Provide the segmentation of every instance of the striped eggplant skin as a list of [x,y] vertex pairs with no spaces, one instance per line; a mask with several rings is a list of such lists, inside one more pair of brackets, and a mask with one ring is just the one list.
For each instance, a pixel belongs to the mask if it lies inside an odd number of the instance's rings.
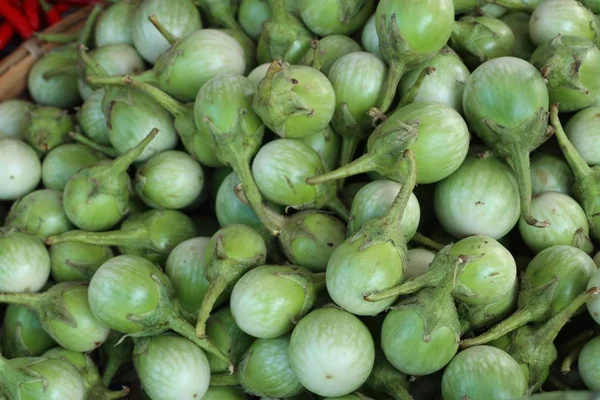
[[305,390],[290,365],[288,351],[290,340],[290,334],[271,339],[257,339],[250,347],[242,358],[238,366],[241,385],[245,392],[264,397],[287,398],[297,395]]
[[134,365],[138,373],[145,392],[153,399],[159,400],[204,398],[204,395],[208,389],[210,381],[210,367],[206,356],[203,351],[194,344],[183,337],[169,334],[164,334],[158,336],[142,339],[136,342],[133,353]]
[[276,204],[289,206],[307,204],[318,204],[321,187],[325,185],[313,186],[309,185],[305,182],[306,178],[320,174],[326,170],[318,154],[307,145],[299,141],[291,139],[278,139],[264,145],[258,152],[252,164],[252,172],[259,189],[264,198]]
[[36,292],[40,291],[47,281],[50,273],[50,257],[42,241],[38,238],[25,232],[21,232],[0,228],[0,292]]
[[449,176],[437,184],[434,196],[434,209],[441,226],[453,236],[460,239],[473,235],[484,235],[499,239],[507,234],[518,222],[520,215],[519,189],[516,177],[513,171],[507,163],[488,152],[489,153],[469,154],[459,168]]
[[344,134],[345,127],[343,104],[347,110],[364,132],[368,132],[373,129],[372,120],[368,113],[371,108],[376,106],[382,95],[387,74],[387,66],[379,57],[367,52],[357,51],[341,56],[331,67],[327,76],[332,84],[335,93],[336,109],[331,123],[338,134]]
[[575,0],[545,0],[533,11],[529,24],[529,31],[531,39],[536,46],[548,43],[553,38],[560,34],[578,36],[592,41],[598,44],[598,22],[594,14],[580,2]]
[[172,46],[169,43],[153,25],[148,19],[151,15],[155,15],[159,18],[159,22],[174,36],[181,39],[193,32],[202,28],[202,24],[199,11],[191,0],[176,0],[166,2],[162,0],[144,0],[141,5],[137,8],[132,20],[132,40],[135,47],[139,54],[149,63],[154,64],[159,56]]
[[[354,198],[350,212],[351,218],[349,224],[349,232],[352,234],[358,232],[363,224],[370,219],[383,217],[389,210],[402,185],[396,182],[388,180],[377,180],[368,184],[359,190]],[[412,238],[416,232],[420,221],[421,212],[419,202],[412,192],[409,201],[402,217],[398,224],[408,241]]]
[[346,395],[359,388],[368,378],[373,368],[375,356],[375,348],[373,339],[367,327],[355,316],[345,311],[332,307],[325,307],[313,311],[305,316],[298,324],[292,333],[288,352],[291,367],[302,385],[310,391],[322,396],[334,397]]
[[160,55],[156,61],[153,71],[161,88],[170,95],[182,101],[190,102],[194,100],[199,91],[207,81],[216,76],[229,74],[238,75],[244,74],[246,67],[246,57],[243,48],[235,38],[222,31],[214,29],[202,29],[194,32],[177,43],[170,49]]
[[375,0],[354,0],[350,1],[330,0],[305,0],[298,3],[300,16],[305,25],[314,33],[320,36],[325,36],[334,34],[351,35],[361,27],[371,15],[374,9]]
[[517,362],[507,353],[502,350],[489,346],[475,346],[459,353],[449,364],[443,373],[442,382],[442,392],[445,400],[459,400],[467,398],[496,399],[508,399],[521,398],[527,390],[527,383],[523,371]]
[[518,225],[520,234],[526,244],[535,254],[547,248],[556,245],[573,245],[591,253],[592,247],[589,238],[589,224],[583,208],[570,196],[557,192],[544,192],[532,197],[532,213],[538,220],[550,220],[550,225],[542,229],[538,229],[528,224],[521,218]]

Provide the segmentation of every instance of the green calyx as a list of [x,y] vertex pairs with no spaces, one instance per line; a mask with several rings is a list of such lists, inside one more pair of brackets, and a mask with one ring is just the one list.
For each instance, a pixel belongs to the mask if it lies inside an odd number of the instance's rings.
[[384,300],[401,295],[411,294],[415,293],[424,288],[435,288],[450,278],[450,273],[456,273],[457,263],[466,263],[464,256],[457,257],[450,254],[450,250],[453,245],[448,245],[438,252],[431,263],[428,271],[424,274],[411,279],[395,287],[383,290],[365,294],[364,298],[366,301],[375,302]]
[[121,366],[132,361],[133,342],[132,339],[128,338],[121,340],[122,335],[112,330],[104,343],[100,348],[100,354],[104,367],[101,378],[104,387],[109,387],[113,379],[117,374]]
[[211,24],[224,27],[230,29],[241,31],[242,29],[236,20],[236,14],[238,10],[238,2],[231,0],[197,0],[202,10],[206,13]]
[[562,101],[562,111],[573,111],[589,106],[600,93],[600,85],[596,83],[595,75],[591,71],[595,70],[600,62],[600,52],[594,44],[586,39],[573,36],[563,36],[559,34],[548,43],[537,48],[531,58],[531,62],[541,73],[546,80],[551,101],[555,102]]
[[99,372],[91,357],[86,353],[82,353],[71,351],[58,347],[45,352],[43,357],[53,359],[59,359],[67,362],[77,369],[82,378],[86,394],[86,399],[91,400],[101,400],[118,399],[123,398],[128,395],[129,390],[126,386],[120,391],[112,391],[106,388],[101,381]]
[[44,154],[56,147],[71,140],[68,133],[75,129],[72,118],[67,111],[52,107],[37,107],[28,111],[29,115],[29,121],[24,136],[27,142],[40,154]]
[[6,293],[0,294],[0,302],[5,303],[22,305],[36,312],[43,328],[57,343],[66,348],[81,347],[88,351],[92,350],[101,344],[105,338],[104,329],[96,322],[97,327],[93,327],[87,332],[76,332],[81,336],[82,334],[95,335],[95,338],[102,341],[90,345],[74,335],[73,330],[77,330],[78,326],[77,317],[86,319],[93,318],[89,310],[81,308],[81,296],[87,297],[87,282],[63,282],[55,285],[43,293]]
[[417,139],[419,122],[413,121],[406,123],[402,121],[389,121],[379,126],[370,136],[368,142],[368,152],[357,159],[333,171],[320,175],[307,178],[306,182],[311,185],[318,185],[367,172],[375,171],[386,177],[394,177],[398,179],[399,172],[405,150],[409,148]]
[[590,42],[584,41],[587,45],[574,47],[564,43],[563,37],[559,34],[545,46],[540,46],[532,57],[532,62],[541,72],[543,77],[547,80],[547,84],[550,89],[557,87],[563,87],[587,93],[588,89],[584,87],[579,78],[579,68],[582,60],[595,46]]
[[405,71],[435,56],[436,53],[424,53],[413,50],[400,31],[397,20],[396,13],[390,15],[382,14],[379,20],[376,21],[377,36],[379,37],[379,46],[383,59],[387,62],[389,66],[384,95],[377,109],[373,110],[373,114],[382,115],[388,111],[394,99],[398,85]]
[[[203,118],[214,141],[215,152],[220,161],[224,164],[232,167],[235,171],[238,164],[242,162],[248,164],[250,159],[257,151],[261,145],[264,133],[264,125],[260,125],[257,129],[252,129],[247,122],[245,118],[249,111],[248,109],[240,108],[232,123],[230,131],[224,132],[217,127],[209,117]],[[239,177],[240,174],[236,171]]]
[[319,293],[325,286],[325,273],[313,273],[303,268],[299,268],[295,266],[291,266],[290,271],[283,271],[273,272],[273,275],[286,279],[289,279],[301,287],[304,292],[304,302],[302,307],[298,313],[294,318],[292,322],[295,324],[305,315],[310,311],[314,304]]
[[286,123],[289,117],[303,116],[310,116],[314,114],[315,110],[305,103],[302,99],[294,90],[298,82],[292,75],[289,63],[280,61],[273,61],[268,69],[265,77],[259,84],[252,106],[254,110],[270,129],[282,137],[286,137]]
[[600,238],[600,200],[600,168],[591,168],[579,154],[566,135],[560,122],[558,115],[558,105],[551,105],[550,118],[555,131],[555,135],[564,156],[572,170],[575,177],[575,182],[573,186],[573,191],[575,196],[580,202],[585,213],[593,235],[596,239]]
[[398,227],[398,221],[400,221],[408,203],[411,194],[416,184],[416,160],[412,151],[409,149],[404,151],[403,158],[408,164],[408,174],[405,181],[393,202],[387,214],[383,217],[366,221],[358,232],[346,240],[351,244],[359,240],[363,241],[358,251],[362,251],[372,246],[387,243],[391,243],[397,251],[404,265],[407,260],[407,246],[406,239],[402,231]]
[[[445,279],[435,288],[425,288],[394,306],[386,316],[382,328],[382,348],[388,359],[398,370],[407,374],[422,375],[430,374],[443,368],[452,358],[458,349],[460,337],[460,324],[453,297],[452,292],[457,281],[455,277],[464,266],[469,258],[461,256],[457,258]],[[398,356],[398,354],[411,350],[415,352],[415,361]]]
[[484,16],[478,17],[467,16],[462,18],[454,24],[450,41],[454,48],[459,52],[463,52],[467,62],[474,65],[480,64],[489,59],[494,58],[511,55],[515,44],[515,37],[508,25],[498,19]]
[[154,129],[136,146],[114,160],[106,160],[89,167],[80,170],[68,181],[63,193],[63,207],[68,218],[79,228],[94,231],[108,229],[115,225],[128,211],[131,180],[127,172],[128,168],[157,134],[158,130]]
[[213,355],[227,364],[230,373],[234,372],[234,366],[230,358],[218,349],[210,339],[206,338],[198,338],[194,333],[194,327],[181,316],[180,307],[171,283],[164,273],[154,264],[148,262],[146,271],[153,282],[158,300],[155,308],[151,311],[139,315],[129,314],[127,319],[136,325],[136,331],[123,336],[118,344],[128,337],[135,338],[149,338],[160,334],[168,330],[174,331],[189,340],[200,348]]
[[425,335],[423,339],[426,343],[430,340],[432,332],[439,327],[444,326],[449,328],[456,334],[456,344],[458,345],[460,337],[460,324],[454,303],[451,293],[453,288],[453,280],[449,279],[437,287],[423,289],[410,298],[402,301],[397,305],[389,310],[409,310],[415,312],[420,316],[424,323]]
[[413,398],[409,392],[409,383],[406,375],[399,371],[380,354],[376,354],[376,360],[372,371],[365,384],[370,390],[376,393],[386,394],[396,400],[412,400]]
[[[38,367],[44,364],[52,364],[46,367],[60,367],[54,363],[65,363],[68,368],[73,368],[71,365],[63,361],[51,360],[41,357],[25,357],[8,360],[1,356],[0,357],[0,394],[3,398],[12,399],[22,399],[24,394],[31,394],[31,398],[35,398],[44,394],[64,394],[59,391],[52,393],[56,391],[56,387],[52,386],[51,393],[48,393],[48,388],[53,382],[49,381],[50,376],[38,371]],[[58,370],[59,377],[65,373],[71,372],[75,373],[76,369],[66,372],[63,367]],[[83,384],[80,380],[81,389],[83,392]],[[46,369],[42,367],[42,371]],[[75,390],[75,387],[70,388]]]
[[42,327],[36,312],[27,307],[16,304],[11,304],[6,309],[0,339],[0,346],[5,357],[10,359],[18,357],[34,357],[39,356],[45,351],[56,345],[55,341],[44,331]]
[[87,283],[77,282],[66,282],[57,284],[53,286],[45,292],[37,293],[4,293],[0,294],[0,302],[10,304],[17,304],[25,306],[35,311],[38,315],[43,326],[46,320],[51,319],[63,321],[71,326],[75,327],[76,323],[65,302],[63,297],[65,292],[75,288],[87,286]]
[[309,269],[313,271],[324,271],[332,253],[345,239],[346,225],[334,215],[316,210],[309,210],[296,213],[290,217],[284,218],[283,225],[278,236],[280,245],[288,260],[295,264]]
[[[255,339],[241,330],[235,322],[229,307],[225,307],[212,314],[208,320],[206,326],[206,334],[223,353],[228,355],[232,362],[237,365],[245,352]],[[207,354],[207,358],[209,362],[212,375],[227,372],[228,365],[221,360],[211,354]]]
[[517,304],[517,311],[484,333],[474,338],[463,340],[460,347],[465,348],[485,344],[491,341],[499,338],[531,322],[541,323],[547,321],[553,314],[552,304],[559,281],[558,277],[553,278],[547,283],[539,286],[533,287],[527,275],[523,275],[521,283],[521,290],[518,297]]
[[[271,233],[276,234],[277,226],[272,224],[266,213],[261,194],[256,184],[250,168],[250,161],[262,144],[264,133],[264,126],[251,107],[253,89],[249,81],[244,78],[224,76],[214,78],[205,85],[198,94],[195,112],[196,118],[201,118],[201,122],[198,124],[201,131],[207,131],[212,138],[215,155],[221,163],[232,168],[240,180],[242,188],[248,203],[264,225]],[[227,108],[234,108],[230,121],[222,115],[226,113],[216,113],[212,105],[221,105]],[[222,93],[223,84],[229,89],[226,94]],[[213,121],[212,115],[220,119]],[[221,94],[214,93],[215,87]],[[203,107],[206,101],[207,106]]]
[[301,65],[308,65],[318,70],[327,75],[335,61],[344,55],[353,52],[360,52],[362,49],[359,44],[348,36],[340,35],[332,35],[319,39],[314,39],[311,43],[311,48],[304,56],[300,62]]
[[195,237],[197,232],[194,224],[185,214],[174,210],[151,210],[132,216],[124,221],[120,229],[115,231],[97,232],[74,231],[51,237],[45,242],[51,245],[66,242],[79,242],[109,246],[119,246],[120,251],[125,254],[142,256],[158,263],[163,263],[172,249],[183,241]]
[[128,86],[146,94],[158,103],[174,117],[174,126],[187,152],[204,165],[213,167],[222,166],[214,153],[214,146],[207,146],[206,142],[207,138],[196,126],[194,119],[194,107],[193,103],[187,104],[183,104],[152,84],[139,79],[139,76],[135,77],[126,76],[122,77],[100,77],[90,76],[86,79],[92,83],[100,85],[115,86]]
[[259,63],[269,62],[273,60],[280,60],[294,64],[298,63],[300,60],[310,48],[313,36],[298,18],[290,14],[286,9],[286,0],[272,0],[272,17],[263,24],[263,29],[258,42],[258,59]]
[[599,288],[594,287],[581,294],[559,312],[541,326],[535,328],[530,326],[526,325],[516,330],[512,336],[507,352],[520,364],[527,367],[529,374],[529,388],[527,393],[531,394],[538,391],[549,375],[551,366],[557,357],[557,351],[554,344],[554,340],[564,326],[582,305],[600,292]]
[[521,209],[521,217],[530,225],[541,228],[548,226],[550,221],[538,221],[531,213],[531,202],[532,192],[529,153],[550,138],[552,130],[548,128],[548,111],[542,107],[533,116],[514,129],[507,128],[484,117],[486,131],[478,133],[481,139],[499,155],[506,158],[515,172],[519,186]]
[[[286,217],[263,203],[261,219],[265,227],[269,227],[269,233],[276,237],[283,252],[288,260],[294,264],[316,272],[325,270],[328,260],[333,252],[345,239],[346,225],[334,215],[324,211],[311,209],[298,212]],[[236,195],[244,204],[250,205],[245,192],[239,184],[233,189]],[[271,249],[267,254],[271,255]],[[342,210],[341,216],[345,215]],[[269,243],[266,238],[268,248]]]
[[475,329],[483,328],[495,323],[499,322],[515,311],[517,304],[519,289],[518,283],[515,287],[500,299],[492,303],[478,306],[469,305],[463,302],[458,303],[457,309],[461,323],[461,333],[465,334]]
[[265,263],[267,252],[265,243],[260,234],[251,228],[241,225],[231,225],[218,231],[211,239],[205,253],[205,274],[210,284],[198,313],[198,321],[196,325],[196,335],[201,338],[205,337],[206,332],[206,322],[218,297],[226,290],[231,289],[234,284],[249,270]]

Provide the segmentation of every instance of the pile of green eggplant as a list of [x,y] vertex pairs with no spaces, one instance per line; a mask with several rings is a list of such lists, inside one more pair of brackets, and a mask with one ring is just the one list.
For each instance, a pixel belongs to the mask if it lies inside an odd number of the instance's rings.
[[20,98],[0,102],[0,400],[104,400],[124,398],[154,400],[241,400],[245,399],[344,400],[577,400],[600,399],[600,28],[600,0],[120,0],[95,6],[77,33],[38,33],[39,40],[57,44],[35,62],[27,78],[27,91]]

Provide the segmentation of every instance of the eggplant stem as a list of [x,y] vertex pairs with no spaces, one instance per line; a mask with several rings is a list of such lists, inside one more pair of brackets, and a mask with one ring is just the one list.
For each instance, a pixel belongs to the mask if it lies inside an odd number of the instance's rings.
[[319,175],[306,178],[306,184],[314,186],[330,182],[336,180],[346,178],[375,170],[377,165],[376,164],[374,155],[368,154],[364,154],[364,155],[353,161],[335,170]]
[[144,150],[147,146],[156,136],[159,132],[157,128],[153,128],[151,132],[141,141],[138,144],[117,157],[116,159],[112,161],[112,165],[110,166],[110,170],[116,173],[120,173],[125,172],[134,161],[142,154]]
[[538,331],[544,340],[548,340],[548,342],[552,343],[560,331],[568,322],[574,313],[588,301],[593,297],[600,293],[600,289],[597,287],[592,287],[579,295],[567,305],[565,306],[541,327]]
[[143,92],[156,101],[176,118],[178,118],[189,115],[189,118],[193,118],[191,109],[189,109],[184,105],[160,89],[146,82],[154,80],[154,76],[152,73],[152,79],[149,78],[149,74],[143,73],[144,74],[133,76],[125,76],[121,77],[117,76],[103,77],[88,77],[88,82],[98,85],[107,85],[130,86]]
[[240,385],[240,379],[238,374],[231,374],[226,373],[222,374],[215,374],[211,375],[210,380],[210,386],[236,386]]
[[172,47],[175,43],[176,43],[178,39],[170,32],[168,30],[165,26],[161,24],[156,15],[152,15],[148,17],[149,20],[159,32]]
[[[78,53],[79,57],[83,62],[91,71],[93,76],[108,76],[108,74],[104,68],[99,64],[92,59],[87,52],[87,48],[83,43],[78,46]],[[92,83],[89,80],[88,83]],[[86,79],[87,82],[87,76]]]
[[592,174],[592,170],[569,140],[565,133],[558,116],[558,110],[559,104],[552,104],[550,111],[550,117],[551,123],[555,130],[555,135],[566,160],[571,168],[575,176],[578,181],[583,181]]
[[499,338],[523,326],[534,319],[534,315],[529,308],[525,307],[525,308],[520,309],[486,332],[474,338],[464,340],[460,342],[460,347],[464,349],[473,346],[485,344],[491,341]]
[[37,312],[40,308],[40,306],[43,301],[43,293],[14,293],[10,292],[8,293],[0,293],[0,303],[21,305],[31,309]]
[[[397,222],[401,220],[411,195],[416,185],[416,159],[414,153],[411,149],[404,150],[403,159],[407,161],[407,174],[403,183],[399,191],[390,208],[389,212],[385,217],[390,226],[397,226]],[[402,163],[402,160],[398,161]]]
[[91,148],[100,152],[108,156],[108,157],[115,158],[120,154],[115,149],[109,146],[105,146],[97,143],[92,140],[86,136],[78,132],[73,131],[69,132],[69,136],[76,141]]
[[51,43],[59,43],[64,44],[72,42],[77,41],[79,37],[79,32],[65,33],[46,33],[40,32],[35,34],[35,37],[40,40]]
[[124,386],[123,387],[122,391],[103,390],[102,394],[102,398],[108,400],[116,399],[120,399],[126,397],[129,393],[130,391],[128,387]]
[[[352,162],[360,141],[360,137],[354,136],[349,137],[345,135],[342,139],[342,144],[340,154],[339,167],[341,168],[347,165]],[[338,178],[338,190],[342,190],[344,186],[345,177]]]
[[85,45],[88,43],[94,28],[96,21],[100,14],[102,10],[102,5],[96,5],[89,14],[84,26],[79,33],[77,41],[78,45]]
[[[262,203],[262,199],[257,207],[260,211],[260,213],[256,212],[256,210],[251,204],[247,196],[247,193],[242,182],[240,183],[233,188],[236,197],[246,205],[252,208],[271,235],[277,237],[280,233],[285,221],[285,217],[273,210],[269,207]],[[256,187],[254,180],[250,186],[251,189],[252,186]]]
[[441,281],[440,277],[426,274],[424,274],[406,282],[391,288],[377,291],[364,295],[364,300],[371,302],[376,302],[385,300],[402,295],[415,293],[423,288],[436,286]]
[[435,67],[429,66],[422,69],[419,75],[414,83],[404,97],[400,101],[397,108],[399,108],[411,103],[413,103],[421,88],[424,82],[426,77],[432,74],[436,71]]
[[521,217],[530,225],[539,228],[544,228],[550,225],[550,220],[541,221],[537,220],[531,213],[532,190],[529,153],[527,149],[519,145],[514,145],[511,150],[509,159],[515,172],[519,185],[519,189],[521,209]]
[[272,15],[271,19],[273,20],[280,21],[284,21],[286,20],[288,16],[286,8],[285,3],[286,0],[273,0],[272,3],[271,7],[272,11]]
[[433,250],[438,251],[442,250],[445,246],[444,245],[433,240],[418,232],[416,232],[410,240],[420,244],[421,245],[431,248]]
[[223,276],[219,275],[211,280],[209,287],[205,295],[198,313],[198,318],[195,333],[197,337],[202,339],[206,337],[206,323],[217,299],[226,289],[229,284],[228,280]]
[[321,71],[322,67],[322,55],[319,48],[319,41],[318,39],[314,39],[311,43],[311,47],[313,54],[313,59],[311,65],[314,68],[320,71]]
[[392,60],[389,65],[388,74],[386,81],[384,94],[380,103],[380,104],[376,109],[376,114],[378,115],[385,114],[389,109],[395,97],[398,85],[402,77],[406,67],[404,63],[396,60]]
[[103,385],[106,387],[109,387],[113,379],[116,375],[121,366],[121,362],[112,357],[110,357],[107,362],[101,377]]
[[350,217],[350,212],[347,207],[346,204],[342,201],[338,195],[334,193],[334,195],[328,199],[324,205],[326,208],[336,213],[338,217],[342,219],[343,222],[347,225],[349,221]]
[[73,231],[67,232],[60,235],[50,237],[46,240],[46,244],[50,245],[67,242],[76,242],[94,244],[109,246],[117,246],[138,248],[142,248],[147,245],[148,237],[148,231],[144,228],[139,228],[134,230],[117,230],[101,232]]
[[235,366],[231,359],[220,350],[218,348],[209,338],[199,338],[195,333],[192,325],[177,313],[174,313],[169,319],[168,324],[169,328],[195,344],[202,349],[213,355],[228,365],[229,374],[233,374],[235,370]]
[[573,364],[578,358],[581,351],[585,343],[580,343],[579,345],[574,348],[566,355],[561,364],[561,373],[565,375],[569,373]]
[[527,3],[535,4],[535,2],[529,2],[525,3],[521,0],[486,0],[486,4],[495,4],[506,8],[512,11],[523,11],[532,12],[535,8],[535,6],[528,5]]

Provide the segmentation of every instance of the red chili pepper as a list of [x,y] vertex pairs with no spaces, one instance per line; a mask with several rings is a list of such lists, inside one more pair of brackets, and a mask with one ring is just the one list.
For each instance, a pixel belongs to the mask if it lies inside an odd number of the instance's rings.
[[61,16],[59,11],[57,10],[55,6],[51,5],[44,0],[38,0],[45,15],[47,21],[49,25],[53,25],[61,20]]
[[0,49],[2,49],[6,47],[11,40],[14,35],[15,31],[13,27],[9,24],[7,22],[3,22],[0,26]]
[[69,3],[61,2],[57,3],[54,6],[57,11],[62,14],[62,13],[67,11],[73,8],[73,5]]
[[87,5],[92,4],[101,3],[104,1],[102,0],[60,0],[60,1],[56,3],[66,3],[82,5]]
[[0,0],[0,14],[5,20],[8,23],[19,33],[19,35],[26,39],[30,38],[34,34],[34,30],[27,19],[15,5],[7,0]]
[[40,9],[40,5],[39,0],[24,0],[23,4],[23,8],[25,13],[25,15],[28,19],[32,27],[36,31],[40,29],[41,22],[39,13]]

